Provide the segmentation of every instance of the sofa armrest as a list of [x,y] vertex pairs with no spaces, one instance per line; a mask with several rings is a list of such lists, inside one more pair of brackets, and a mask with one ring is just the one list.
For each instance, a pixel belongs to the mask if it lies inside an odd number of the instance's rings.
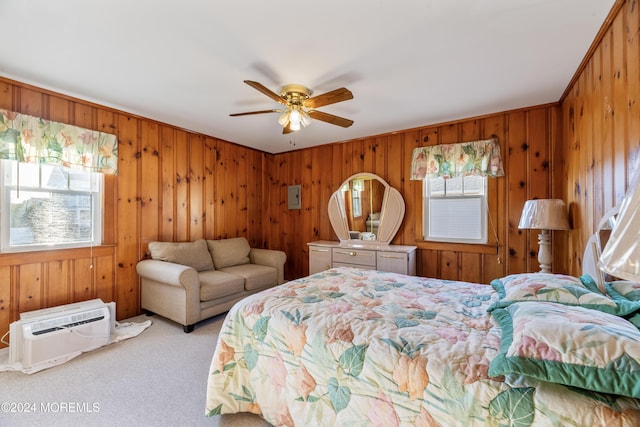
[[147,259],[137,263],[136,269],[141,279],[141,296],[140,303],[142,308],[182,324],[187,332],[190,327],[201,319],[200,294],[200,283],[198,273],[194,268],[180,264],[164,261]]
[[261,265],[270,266],[276,268],[278,271],[278,284],[284,283],[284,265],[286,261],[286,254],[284,251],[256,248],[251,248],[249,255],[251,263]]
[[199,278],[196,270],[191,267],[180,264],[157,260],[147,259],[137,263],[136,268],[137,272],[141,277],[169,285],[181,287],[185,288],[189,292],[194,292],[199,296],[200,290]]

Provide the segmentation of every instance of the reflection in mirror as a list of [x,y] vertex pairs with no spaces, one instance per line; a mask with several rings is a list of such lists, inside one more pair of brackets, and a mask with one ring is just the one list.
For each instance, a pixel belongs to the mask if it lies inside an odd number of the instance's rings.
[[341,242],[359,240],[358,244],[365,243],[388,245],[392,241],[402,222],[405,211],[404,199],[398,191],[377,175],[369,173],[359,173],[350,177],[331,195],[328,206],[329,218],[335,233]]
[[377,234],[380,222],[382,205],[385,192],[385,186],[375,178],[365,176],[346,181],[342,188],[343,199],[350,233],[353,238],[359,238],[360,234],[365,232]]

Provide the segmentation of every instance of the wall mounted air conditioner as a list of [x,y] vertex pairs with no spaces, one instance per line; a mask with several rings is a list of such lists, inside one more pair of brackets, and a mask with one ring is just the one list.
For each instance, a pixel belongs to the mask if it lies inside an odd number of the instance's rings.
[[24,369],[40,369],[62,363],[82,353],[108,344],[115,325],[115,302],[105,304],[100,298],[86,301],[33,311],[21,313],[20,319],[10,324],[9,353],[9,363],[21,363]]

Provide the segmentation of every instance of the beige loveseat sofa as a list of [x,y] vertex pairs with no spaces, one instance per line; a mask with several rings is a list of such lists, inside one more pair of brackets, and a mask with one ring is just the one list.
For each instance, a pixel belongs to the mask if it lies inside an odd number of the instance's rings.
[[193,242],[150,242],[149,247],[150,259],[141,260],[136,267],[141,280],[141,307],[148,313],[154,313],[180,323],[187,333],[192,331],[195,323],[229,310],[236,302],[249,295],[284,282],[284,265],[287,255],[282,251],[252,248],[244,237],[228,239],[212,240],[199,239]]

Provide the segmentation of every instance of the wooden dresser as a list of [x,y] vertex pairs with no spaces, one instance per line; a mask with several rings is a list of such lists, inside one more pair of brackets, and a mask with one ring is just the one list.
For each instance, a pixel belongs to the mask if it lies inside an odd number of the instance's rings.
[[315,241],[309,243],[309,275],[334,267],[344,266],[399,273],[409,275],[416,275],[416,246],[388,245],[378,245],[374,242],[368,243],[353,243],[330,241]]

